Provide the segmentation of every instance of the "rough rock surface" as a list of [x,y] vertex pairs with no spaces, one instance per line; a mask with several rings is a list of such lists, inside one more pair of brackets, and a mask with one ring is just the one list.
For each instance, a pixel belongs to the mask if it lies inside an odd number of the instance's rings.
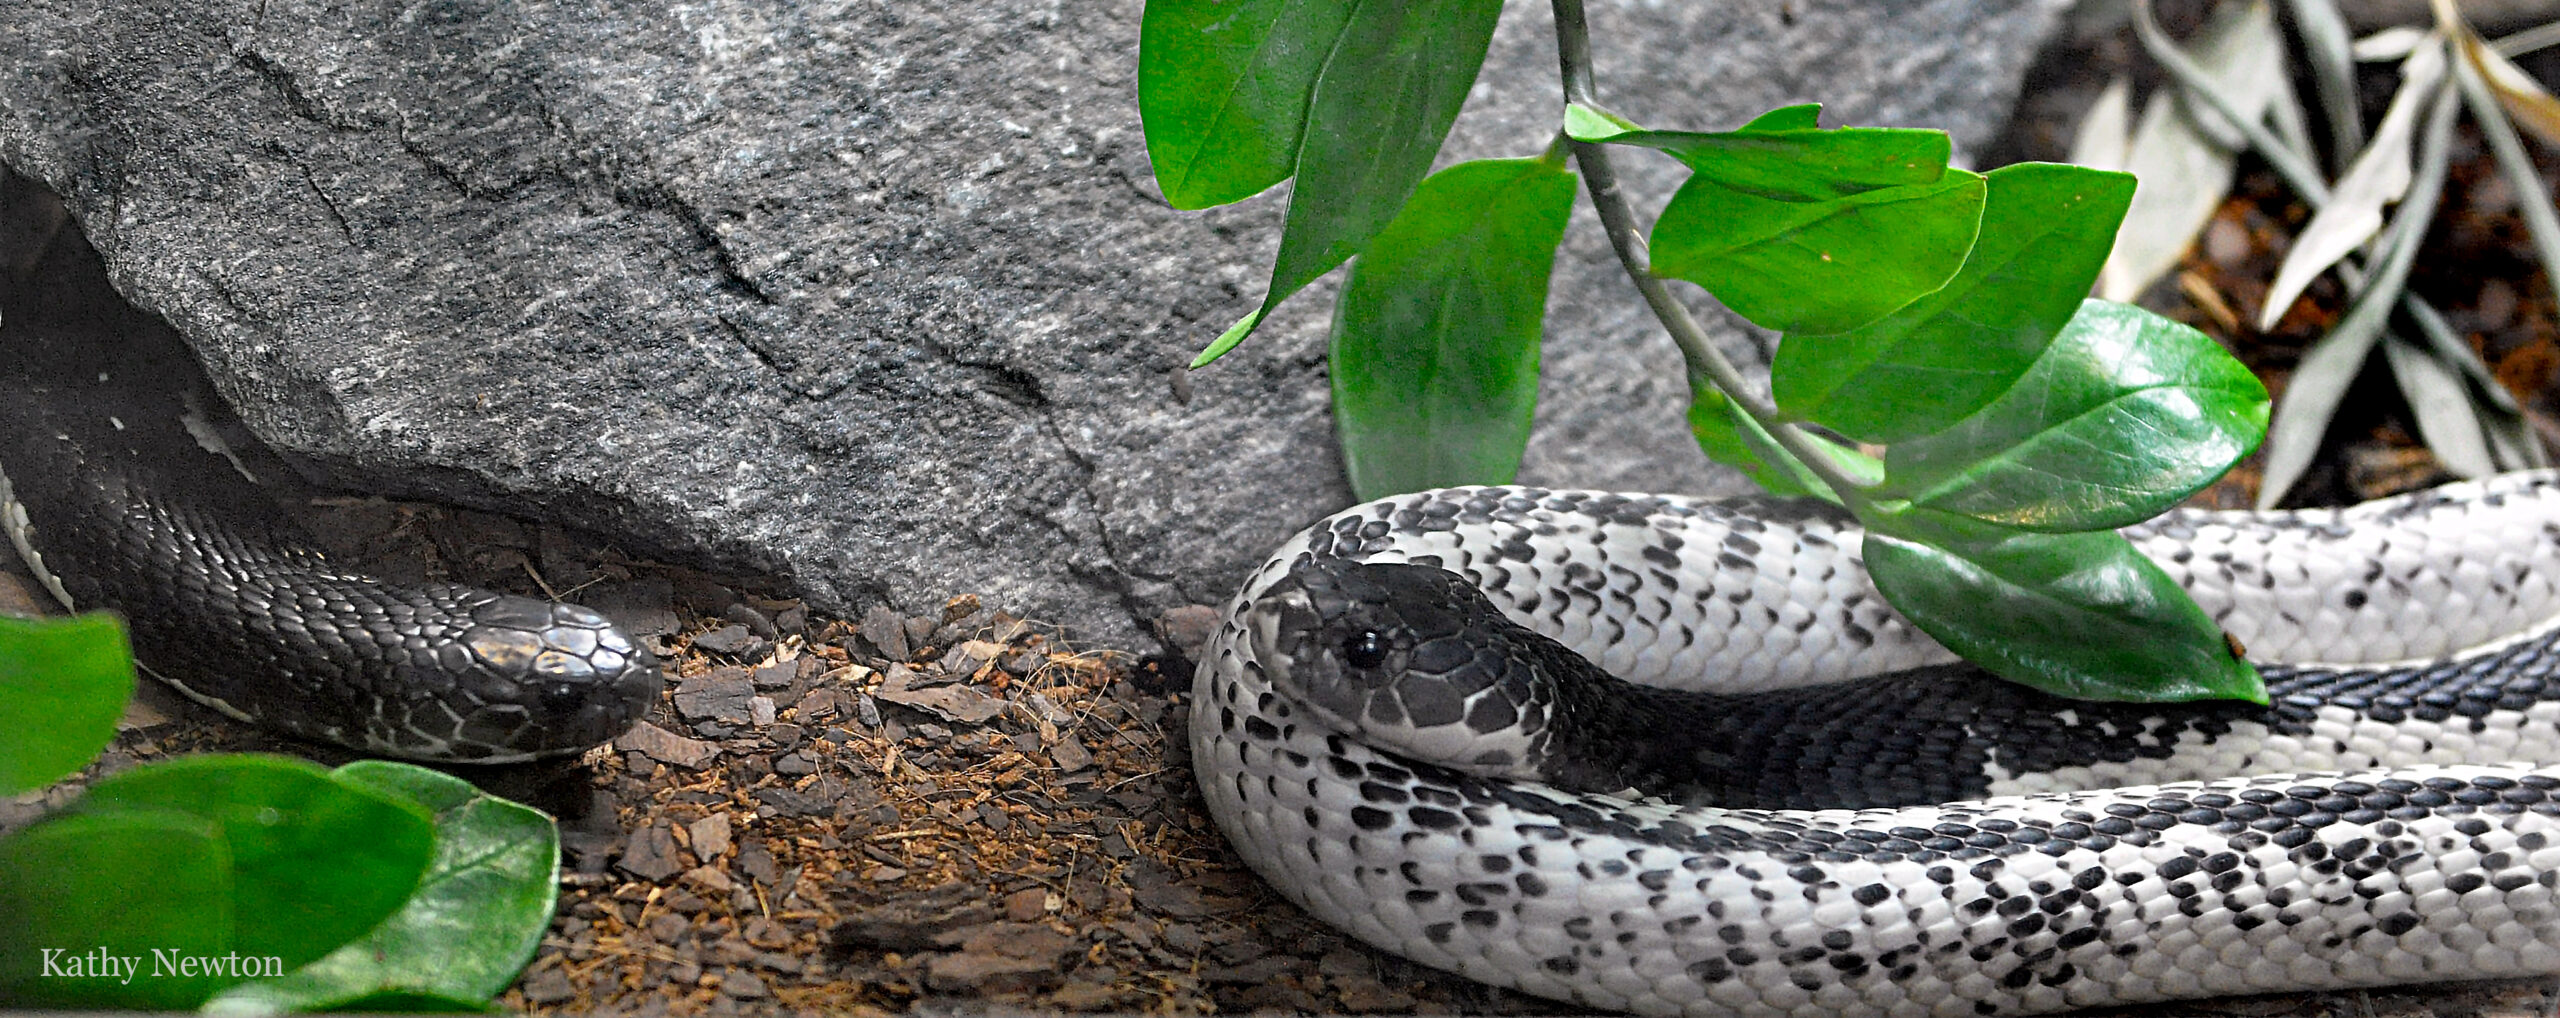
[[[657,550],[783,573],[820,605],[917,604],[943,590],[974,588],[1106,641],[1135,644],[1144,619],[1179,604],[1220,601],[1242,570],[1292,529],[1349,501],[1332,447],[1320,344],[1328,292],[1301,295],[1242,353],[1188,377],[1179,365],[1259,296],[1282,210],[1275,196],[1207,214],[1174,214],[1155,197],[1133,101],[1138,2],[629,4],[271,0],[19,0],[0,39],[0,161],[62,193],[129,296],[182,331],[251,426],[333,483],[564,519]],[[1664,126],[1717,127],[1786,101],[1829,100],[1834,121],[1942,126],[1975,145],[1999,122],[2059,0],[1671,4],[1612,0],[1594,5],[1604,90],[1625,113]],[[1523,477],[1540,483],[1696,489],[1720,484],[1683,437],[1674,356],[1627,293],[1585,212],[1556,277],[1543,422]],[[1544,147],[1556,103],[1546,4],[1514,3],[1450,155],[1527,154]],[[1634,183],[1659,195],[1671,177],[1663,160],[1636,160]]]

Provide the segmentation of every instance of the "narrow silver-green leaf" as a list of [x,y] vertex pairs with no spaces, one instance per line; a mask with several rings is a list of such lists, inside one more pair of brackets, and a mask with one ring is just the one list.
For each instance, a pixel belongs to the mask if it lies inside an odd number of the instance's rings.
[[2560,99],[2543,87],[2541,83],[2508,60],[2497,48],[2485,43],[2467,23],[2454,0],[2433,0],[2439,29],[2454,39],[2463,63],[2491,92],[2516,123],[2549,145],[2560,146]]
[[2365,143],[2356,85],[2351,31],[2333,0],[2288,0],[2294,26],[2303,43],[2304,61],[2310,68],[2333,149],[2332,166],[2342,172]]
[[[2182,109],[2175,90],[2165,88],[2152,95],[2137,126],[2124,167],[2142,181],[2102,278],[2100,297],[2132,301],[2178,262],[2230,189],[2237,159],[2232,147],[2218,141]],[[2240,116],[2254,120],[2263,116],[2282,74],[2282,42],[2269,5],[2256,1],[2219,7],[2214,19],[2191,40],[2195,56],[2178,58],[2225,98]]]
[[[2555,209],[2550,190],[2523,146],[2502,105],[2491,96],[2490,85],[2469,61],[2457,61],[2457,81],[2505,179],[2518,199],[2517,206],[2547,277],[2560,286],[2560,209]],[[2470,52],[2491,59],[2496,54],[2476,45]]]
[[1354,263],[1336,310],[1331,356],[1334,408],[1347,471],[1356,495],[1364,499],[1432,487],[1510,481],[1528,435],[1537,390],[1540,330],[1554,254],[1572,207],[1575,177],[1560,165],[1534,159],[1463,162],[1431,176]]
[[2437,361],[2431,352],[2388,332],[2380,343],[2397,385],[2413,414],[2422,440],[2450,471],[2465,478],[2482,478],[2498,471],[2481,417],[2467,387],[2455,370]]
[[2058,164],[2022,163],[1986,175],[1987,194],[1978,237],[1962,268],[1947,284],[1869,325],[1836,335],[1790,335],[1778,348],[1772,373],[1773,394],[1781,409],[1864,442],[1890,443],[1942,430],[1993,401],[2013,385],[2078,311],[2108,252],[2136,183],[2129,175]]
[[2103,88],[2076,130],[2067,162],[2097,169],[2122,170],[2128,167],[2131,142],[2130,81],[2120,75]]
[[2438,44],[2419,47],[2402,65],[2402,83],[2374,136],[2333,190],[2330,199],[2296,237],[2268,290],[2257,328],[2271,331],[2310,282],[2331,266],[2364,245],[2384,227],[2384,207],[2403,199],[2412,183],[2417,130],[2421,113],[2434,107],[2437,92],[2446,86],[2445,46]]
[[2381,335],[2393,307],[2399,302],[2426,228],[2432,220],[2447,169],[2457,90],[2442,90],[2430,112],[2409,197],[2394,211],[2377,265],[2338,323],[2303,356],[2279,397],[2265,446],[2266,454],[2257,505],[2262,509],[2274,506],[2307,469],[2341,399]]
[[2451,365],[2469,381],[2472,394],[2483,414],[2482,421],[2490,441],[2493,458],[2502,470],[2547,468],[2551,463],[2546,450],[2515,399],[2480,358],[2431,305],[2412,296],[2404,297],[2403,308],[2418,329],[2418,334],[2440,363]]

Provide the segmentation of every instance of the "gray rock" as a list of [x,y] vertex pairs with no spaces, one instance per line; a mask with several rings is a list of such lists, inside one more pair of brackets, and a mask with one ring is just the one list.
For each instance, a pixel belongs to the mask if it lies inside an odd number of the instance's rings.
[[754,688],[741,669],[722,667],[698,676],[679,680],[671,697],[677,713],[688,720],[724,722],[733,725],[747,724],[752,718],[751,701],[754,697]]
[[[787,576],[821,609],[888,603],[914,611],[959,590],[1112,645],[1140,646],[1146,620],[1181,604],[1222,602],[1246,568],[1292,530],[1350,501],[1332,444],[1321,346],[1329,290],[1302,294],[1226,363],[1185,377],[1179,366],[1260,295],[1283,209],[1276,195],[1205,215],[1169,211],[1154,192],[1133,99],[1139,0],[911,5],[827,0],[711,7],[287,0],[19,0],[0,45],[0,160],[62,193],[131,299],[179,328],[254,430],[328,482],[561,520],[653,552]],[[1836,122],[1940,125],[1974,146],[1998,123],[2061,0],[1802,0],[1781,4],[1606,2],[1594,4],[1606,96],[1624,113],[1661,126],[1722,127],[1776,104],[1824,98]],[[1732,486],[1687,443],[1677,358],[1632,297],[1585,214],[1556,273],[1540,427],[1522,477],[1536,483],[1699,490]],[[1547,144],[1557,102],[1546,4],[1514,2],[1449,158],[1530,154]],[[1658,198],[1675,179],[1666,159],[1630,158],[1633,188]]]
[[644,880],[655,882],[666,880],[684,868],[677,857],[677,847],[668,825],[657,823],[633,832],[626,844],[617,865],[625,871]]
[[720,749],[714,744],[677,735],[644,720],[616,739],[614,746],[619,750],[639,753],[652,759],[688,769],[698,769],[718,755]]
[[902,620],[897,614],[885,606],[873,605],[863,615],[860,624],[860,635],[887,660],[903,661],[910,657]]

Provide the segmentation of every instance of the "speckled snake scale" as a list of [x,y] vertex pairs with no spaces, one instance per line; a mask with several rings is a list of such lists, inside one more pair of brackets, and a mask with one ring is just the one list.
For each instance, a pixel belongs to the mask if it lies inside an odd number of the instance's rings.
[[1808,503],[1476,487],[1400,496],[1336,514],[1293,539],[1246,582],[1202,656],[1191,721],[1195,765],[1210,810],[1249,864],[1307,910],[1381,948],[1482,981],[1593,1006],[1659,1015],[1942,1015],[2026,1013],[2189,997],[2560,973],[2560,476],[2530,472],[2333,510],[2271,513],[2181,511],[2128,531],[2261,663],[2274,703],[2165,706],[2065,702],[1983,676],[1910,628],[1868,586],[1854,522]]

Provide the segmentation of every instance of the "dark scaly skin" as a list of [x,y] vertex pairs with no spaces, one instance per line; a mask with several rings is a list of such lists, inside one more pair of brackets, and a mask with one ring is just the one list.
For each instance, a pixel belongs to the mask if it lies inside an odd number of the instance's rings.
[[[400,588],[332,567],[263,494],[222,460],[196,449],[173,419],[138,413],[114,414],[126,427],[115,430],[99,393],[37,388],[22,380],[0,399],[0,465],[32,525],[26,538],[76,608],[111,608],[127,620],[137,657],[151,673],[229,714],[303,737],[397,757],[492,762],[573,753],[617,736],[641,716],[663,686],[656,662],[646,649],[595,611],[443,583]],[[173,451],[193,462],[178,467],[155,462]]]
[[[36,552],[38,573],[78,610],[109,609],[124,617],[143,668],[202,702],[265,727],[378,754],[421,759],[495,763],[580,752],[626,731],[656,699],[664,684],[654,656],[594,610],[447,584],[396,587],[335,567],[232,460],[207,452],[182,425],[186,392],[203,385],[191,357],[168,328],[115,298],[76,230],[64,228],[42,254],[0,260],[0,397],[0,530]],[[0,179],[0,212],[27,195]],[[249,460],[265,473],[283,473],[283,465],[269,457]],[[11,527],[9,495],[14,494],[27,526]]]

